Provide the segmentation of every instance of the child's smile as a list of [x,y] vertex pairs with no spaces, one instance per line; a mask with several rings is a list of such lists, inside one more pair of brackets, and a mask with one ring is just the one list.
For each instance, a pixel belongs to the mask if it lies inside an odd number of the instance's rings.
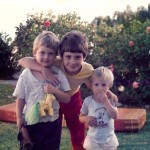
[[64,66],[65,69],[68,74],[73,75],[77,74],[79,71],[80,73],[80,71],[82,67],[83,58],[83,54],[81,53],[77,53],[65,52],[63,56],[63,60]]

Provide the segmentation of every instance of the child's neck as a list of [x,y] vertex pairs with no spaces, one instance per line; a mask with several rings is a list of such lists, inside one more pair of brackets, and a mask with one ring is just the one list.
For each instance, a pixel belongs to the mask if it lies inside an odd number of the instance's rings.
[[94,95],[92,96],[94,101],[97,102],[98,102],[98,101],[96,97],[96,95]]
[[33,75],[37,80],[44,80],[44,77],[42,73],[37,71],[31,70],[31,72]]

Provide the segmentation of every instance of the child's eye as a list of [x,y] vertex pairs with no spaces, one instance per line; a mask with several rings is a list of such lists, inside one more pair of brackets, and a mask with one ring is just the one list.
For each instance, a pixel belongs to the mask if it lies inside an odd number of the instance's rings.
[[54,53],[50,52],[52,53],[47,53],[50,55],[54,55]]
[[96,83],[95,82],[95,86],[98,86],[100,84]]
[[66,56],[67,59],[70,59],[72,57],[70,56]]
[[76,56],[75,59],[81,59],[81,56]]
[[41,54],[45,54],[45,52],[41,51]]
[[106,86],[105,82],[104,84],[103,82],[102,86]]

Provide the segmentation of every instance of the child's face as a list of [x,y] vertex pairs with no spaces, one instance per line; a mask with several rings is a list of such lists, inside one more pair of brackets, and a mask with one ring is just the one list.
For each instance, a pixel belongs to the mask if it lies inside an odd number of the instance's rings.
[[92,83],[91,87],[92,85],[92,90],[94,95],[100,92],[101,91],[105,92],[103,93],[107,93],[107,92],[110,88],[110,81],[103,79],[102,79],[99,77],[95,76],[93,79]]
[[63,58],[63,64],[67,72],[67,73],[71,75],[71,74],[75,74],[79,72],[82,66],[82,64],[84,60],[83,55],[82,53],[78,53],[64,52],[63,56],[62,60]]
[[44,46],[42,46],[35,52],[33,52],[33,54],[36,59],[36,61],[44,67],[48,67],[52,65],[56,57],[55,51],[52,49],[48,48]]

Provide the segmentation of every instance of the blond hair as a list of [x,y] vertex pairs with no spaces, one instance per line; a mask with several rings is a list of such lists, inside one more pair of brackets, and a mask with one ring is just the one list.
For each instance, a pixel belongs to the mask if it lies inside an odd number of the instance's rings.
[[60,40],[58,38],[53,32],[49,31],[43,31],[42,33],[38,35],[34,41],[33,46],[33,53],[37,51],[38,48],[42,46],[47,46],[45,47],[50,48],[56,51],[55,52],[55,53],[57,56],[59,47]]
[[94,69],[93,73],[91,77],[91,82],[95,76],[100,78],[101,79],[107,80],[110,81],[110,89],[112,87],[114,79],[114,76],[111,70],[106,67],[105,67],[101,66],[103,67],[99,67],[95,69]]

